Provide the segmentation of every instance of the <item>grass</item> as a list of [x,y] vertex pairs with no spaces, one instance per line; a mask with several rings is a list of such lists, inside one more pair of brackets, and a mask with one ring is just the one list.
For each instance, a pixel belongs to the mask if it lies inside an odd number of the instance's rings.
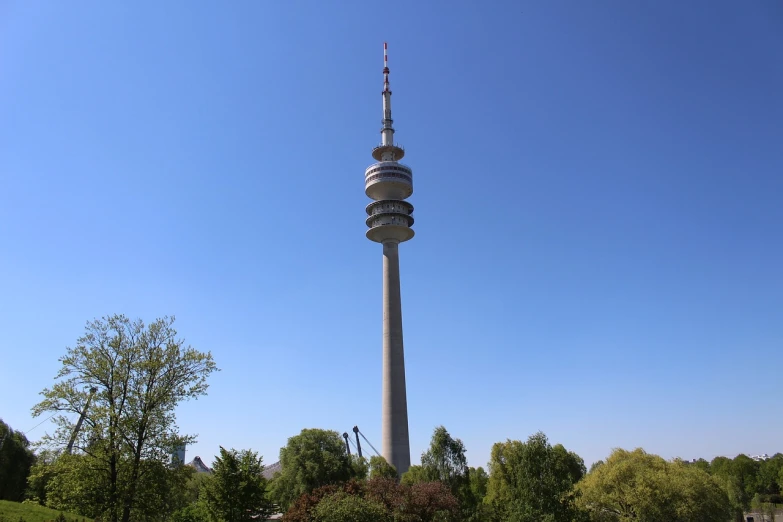
[[26,504],[0,500],[0,522],[20,522],[20,519],[26,522],[49,522],[53,521],[62,513],[68,522],[76,522],[89,521],[86,517],[65,513],[35,504]]

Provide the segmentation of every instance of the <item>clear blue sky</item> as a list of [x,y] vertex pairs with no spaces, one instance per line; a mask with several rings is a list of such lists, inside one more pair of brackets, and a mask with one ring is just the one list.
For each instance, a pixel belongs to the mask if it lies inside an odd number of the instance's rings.
[[[380,138],[382,42],[388,40],[395,127],[415,177],[416,237],[400,249],[412,456],[414,463],[440,423],[466,443],[470,465],[486,465],[493,442],[525,438],[539,429],[592,463],[617,447],[641,447],[670,459],[782,451],[780,404],[783,382],[783,7],[776,1],[337,2],[18,2],[0,6],[0,417],[22,432],[36,425],[29,411],[59,369],[58,360],[92,318],[117,313],[146,319],[175,314],[180,334],[194,347],[211,351],[222,371],[211,379],[209,395],[179,408],[180,427],[200,438],[187,454],[210,461],[220,446],[257,449],[270,464],[287,438],[310,426],[346,431],[356,424],[380,448],[382,247],[365,239],[363,173]],[[29,434],[35,440],[51,427],[46,423]]]

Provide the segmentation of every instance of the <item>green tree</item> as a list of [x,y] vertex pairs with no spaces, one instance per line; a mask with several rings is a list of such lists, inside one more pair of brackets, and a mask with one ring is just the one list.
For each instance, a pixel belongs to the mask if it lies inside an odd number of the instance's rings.
[[419,483],[431,482],[438,479],[431,469],[418,465],[411,465],[408,470],[408,471],[403,474],[400,479],[402,484],[410,486]]
[[588,473],[592,473],[593,471],[599,467],[604,464],[604,461],[599,459],[599,460],[591,464]]
[[655,455],[648,454],[639,448],[631,452],[616,448],[603,465],[597,468],[576,485],[577,504],[590,514],[590,519],[595,522],[655,522],[662,521],[685,522],[727,522],[730,518],[730,505],[726,494],[715,480],[701,469],[678,462],[671,463]]
[[370,478],[389,478],[396,479],[398,475],[395,467],[387,462],[385,458],[381,456],[372,456],[369,461],[370,470],[369,475]]
[[469,493],[465,492],[460,500],[461,504],[462,517],[467,522],[481,522],[490,519],[490,510],[488,506],[484,504],[484,500],[487,494],[489,476],[485,470],[481,467],[475,468],[470,467],[468,471],[469,483]]
[[[489,467],[490,473],[486,502],[492,507],[496,517],[504,521],[534,521],[544,520],[556,522],[571,522],[578,519],[580,515],[575,506],[574,497],[571,493],[574,485],[584,476],[586,470],[582,459],[573,452],[569,452],[561,445],[551,446],[544,434],[540,432],[530,437],[526,442],[508,440],[504,443],[497,443],[493,445]],[[601,466],[593,472],[600,472]]]
[[[97,388],[74,446],[81,459],[65,459],[64,467],[86,466],[90,471],[90,482],[94,487],[91,511],[111,522],[145,519],[157,506],[151,506],[141,499],[155,488],[168,465],[172,448],[195,439],[177,433],[175,409],[179,403],[206,394],[208,376],[217,369],[210,354],[197,351],[178,339],[173,317],[158,319],[147,326],[140,320],[132,321],[120,314],[87,323],[85,332],[60,360],[62,364],[54,385],[41,392],[45,399],[32,409],[35,416],[55,411],[56,432],[45,435],[41,443],[44,448],[56,449],[65,447],[74,429],[69,419],[84,409],[91,387]],[[64,491],[69,485],[77,489],[80,483],[58,478],[61,496],[72,497],[78,493]]]
[[713,459],[710,463],[709,468],[709,473],[716,476],[727,475],[732,474],[730,469],[732,460],[726,457],[722,456],[718,456]]
[[733,459],[731,467],[732,473],[742,491],[743,508],[747,510],[750,506],[752,500],[758,490],[758,475],[760,463],[741,453]]
[[363,480],[368,478],[370,471],[370,465],[368,461],[365,457],[360,457],[357,455],[349,455],[349,458],[351,466],[351,478]]
[[47,487],[52,477],[53,471],[53,465],[57,457],[56,453],[50,450],[43,450],[38,452],[35,463],[31,468],[28,478],[28,485],[27,496],[42,505],[47,505]]
[[203,500],[213,522],[247,522],[258,519],[263,520],[275,512],[272,505],[266,498],[266,480],[263,476],[262,458],[250,450],[238,451],[234,449],[227,450],[220,446],[220,454],[214,459],[212,480],[203,484]]
[[185,497],[188,504],[197,503],[202,497],[202,493],[204,490],[207,483],[213,481],[213,475],[209,473],[193,473],[185,487]]
[[710,463],[704,459],[703,458],[699,458],[699,459],[689,464],[705,472],[709,472],[710,467]]
[[783,469],[783,454],[777,453],[765,461],[761,462],[758,471],[757,479],[758,487],[758,493],[765,495],[778,495],[782,492],[778,481],[780,474]]
[[710,464],[710,472],[724,489],[729,497],[736,520],[742,519],[742,513],[750,509],[753,498],[758,491],[759,484],[757,476],[759,469],[759,463],[742,454],[732,459],[724,457],[716,457]]
[[780,488],[781,492],[783,492],[783,468],[780,469],[778,476],[778,484]]
[[35,461],[35,457],[29,446],[29,442],[24,434],[13,430],[0,419],[0,500],[8,500],[20,502],[23,500],[27,486],[27,481],[31,468]]
[[352,478],[354,471],[351,460],[348,455],[343,440],[336,431],[316,429],[303,429],[300,434],[289,438],[286,446],[281,448],[279,458],[282,470],[276,474],[270,486],[270,497],[285,511],[298,497],[325,485],[342,483]]
[[475,468],[470,467],[469,470],[470,488],[474,496],[482,502],[487,493],[489,476],[485,470],[481,467]]
[[203,503],[194,503],[188,505],[172,514],[171,518],[171,522],[210,522],[210,518]]
[[466,448],[460,439],[452,437],[445,427],[439,426],[434,429],[429,448],[421,455],[421,467],[412,466],[402,479],[407,485],[437,481],[445,485],[459,501],[463,519],[470,520],[475,518],[480,502],[472,492],[468,465],[466,455]]
[[[99,518],[106,504],[110,491],[108,480],[104,473],[94,467],[97,459],[87,454],[64,454],[49,462],[39,462],[34,467],[30,477],[31,490],[39,491],[42,487],[45,491],[45,504],[51,508],[78,513],[93,518]],[[141,462],[141,480],[136,490],[137,505],[130,514],[133,521],[157,520],[171,514],[187,505],[186,485],[193,472],[192,468],[185,466],[172,468],[159,462],[150,460]],[[127,462],[121,462],[120,469],[126,468]]]
[[432,476],[446,485],[456,494],[469,482],[467,474],[468,470],[465,446],[460,439],[454,439],[442,425],[434,429],[429,448],[421,456],[422,467],[429,470]]

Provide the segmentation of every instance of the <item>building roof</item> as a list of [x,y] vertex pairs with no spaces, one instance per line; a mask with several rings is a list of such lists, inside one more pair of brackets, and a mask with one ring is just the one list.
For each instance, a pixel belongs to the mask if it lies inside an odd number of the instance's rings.
[[282,467],[279,461],[265,467],[262,473],[263,476],[268,480],[272,478],[276,472],[281,471]]
[[211,469],[203,463],[199,456],[196,456],[191,462],[187,464],[195,469],[197,473],[212,473]]

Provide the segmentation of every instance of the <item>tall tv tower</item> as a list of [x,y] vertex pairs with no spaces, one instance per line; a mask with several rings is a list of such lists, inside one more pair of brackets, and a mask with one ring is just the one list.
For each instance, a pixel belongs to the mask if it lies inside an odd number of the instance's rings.
[[385,459],[396,468],[400,476],[410,468],[410,457],[401,304],[398,246],[413,237],[413,206],[404,200],[413,194],[412,168],[397,162],[404,157],[404,149],[393,141],[394,133],[391,111],[391,91],[389,87],[389,73],[386,42],[384,45],[384,62],[383,115],[381,132],[382,142],[371,151],[376,162],[365,170],[365,194],[374,201],[365,208],[368,215],[366,222],[369,229],[366,233],[367,239],[383,244],[383,370],[382,413],[382,452]]

